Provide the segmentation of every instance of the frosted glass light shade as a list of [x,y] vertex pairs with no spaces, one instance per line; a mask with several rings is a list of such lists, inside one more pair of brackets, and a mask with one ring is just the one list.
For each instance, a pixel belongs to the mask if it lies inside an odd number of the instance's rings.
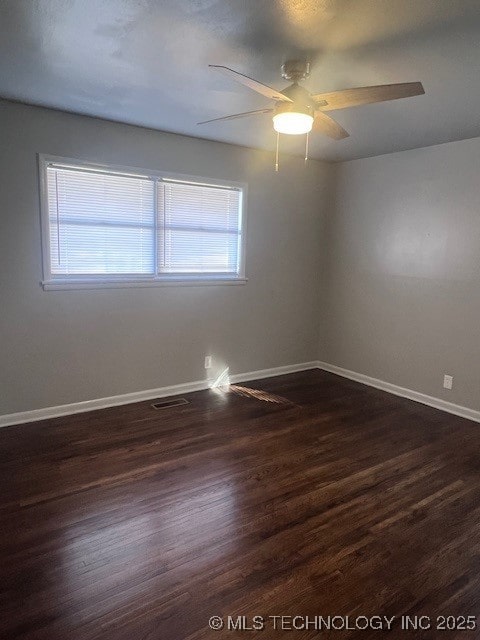
[[313,117],[307,113],[285,111],[287,112],[279,113],[273,116],[273,125],[275,130],[280,133],[292,135],[305,134],[311,131],[313,123]]

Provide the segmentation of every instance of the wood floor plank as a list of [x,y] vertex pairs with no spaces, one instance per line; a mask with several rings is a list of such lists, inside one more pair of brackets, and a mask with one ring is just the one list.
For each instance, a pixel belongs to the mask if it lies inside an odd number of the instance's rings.
[[[308,371],[226,388],[187,394],[188,404],[156,411],[146,402],[49,420],[0,430],[0,638],[7,640],[149,640],[192,640],[252,636],[252,631],[210,630],[208,623],[210,616],[264,616],[266,623],[261,638],[427,638],[479,638],[479,631],[425,629],[414,632],[400,629],[400,616],[405,615],[451,616],[477,616],[480,612],[480,432],[479,425],[321,371]],[[396,616],[391,632],[351,629],[331,631],[275,629],[269,616]]]

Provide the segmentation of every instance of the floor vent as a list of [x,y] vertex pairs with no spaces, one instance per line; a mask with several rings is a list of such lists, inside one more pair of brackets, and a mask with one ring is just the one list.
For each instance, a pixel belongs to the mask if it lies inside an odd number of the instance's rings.
[[184,398],[173,398],[175,399],[164,400],[156,402],[151,405],[153,408],[158,410],[161,409],[172,407],[189,404],[189,401]]

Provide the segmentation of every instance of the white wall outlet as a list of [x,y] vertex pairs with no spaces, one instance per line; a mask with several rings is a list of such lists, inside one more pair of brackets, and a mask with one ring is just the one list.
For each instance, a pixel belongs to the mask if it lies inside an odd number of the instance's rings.
[[443,386],[445,389],[450,389],[451,391],[453,384],[453,376],[449,375],[444,375],[444,379]]
[[205,365],[204,363],[205,369],[208,369],[212,367],[212,356],[206,356],[205,359]]

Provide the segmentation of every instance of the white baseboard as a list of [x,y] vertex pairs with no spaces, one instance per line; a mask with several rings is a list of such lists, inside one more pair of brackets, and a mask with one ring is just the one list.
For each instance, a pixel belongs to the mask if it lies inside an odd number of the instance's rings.
[[[266,378],[318,368],[358,382],[438,409],[480,423],[480,411],[475,410],[452,403],[359,373],[352,371],[321,361],[313,361],[230,375],[229,380],[234,383]],[[0,427],[15,425],[73,414],[165,397],[179,395],[207,389],[212,384],[208,379],[108,397],[15,413],[0,415]]]
[[233,374],[229,376],[230,382],[235,383],[267,378],[318,368],[318,364],[317,361],[308,362],[283,366],[238,374]]
[[[197,381],[119,395],[44,408],[9,414],[0,415],[0,427],[15,425],[73,414],[138,402],[159,398],[183,394],[208,389],[211,385],[211,381],[207,380]],[[229,380],[234,383],[271,377],[296,372],[317,368],[317,361],[308,362],[230,375]]]
[[317,367],[321,369],[335,374],[387,392],[392,394],[406,398],[435,408],[476,422],[480,422],[480,411],[475,410],[434,397],[362,374],[339,367],[322,361],[317,361]]

